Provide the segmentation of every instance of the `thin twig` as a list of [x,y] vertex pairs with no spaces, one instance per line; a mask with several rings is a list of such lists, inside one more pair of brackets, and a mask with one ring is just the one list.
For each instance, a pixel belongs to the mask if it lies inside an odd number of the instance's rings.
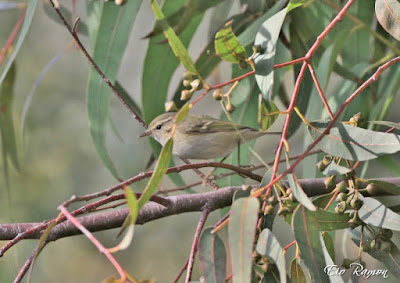
[[197,249],[198,249],[198,244],[200,236],[207,218],[210,212],[210,211],[206,209],[202,213],[197,226],[195,233],[194,238],[191,249],[190,254],[188,261],[187,271],[186,276],[185,283],[189,283],[191,281],[191,277],[193,268],[194,261]]
[[125,101],[121,95],[110,81],[105,75],[94,61],[85,48],[81,42],[75,29],[78,23],[79,19],[80,18],[76,18],[75,22],[73,27],[70,26],[64,17],[54,3],[53,0],[49,0],[59,17],[74,39],[76,43],[79,47],[91,65],[100,76],[102,79],[109,87],[112,91],[118,98],[121,102],[129,111],[138,122],[145,128],[147,128],[147,124],[145,122],[135,110]]
[[59,210],[66,216],[68,220],[72,223],[97,247],[99,251],[105,255],[115,268],[121,277],[121,282],[125,282],[126,278],[126,275],[123,269],[118,262],[110,252],[108,249],[103,246],[97,238],[93,236],[93,234],[89,232],[89,230],[85,227],[73,216],[71,214],[64,206],[58,206]]

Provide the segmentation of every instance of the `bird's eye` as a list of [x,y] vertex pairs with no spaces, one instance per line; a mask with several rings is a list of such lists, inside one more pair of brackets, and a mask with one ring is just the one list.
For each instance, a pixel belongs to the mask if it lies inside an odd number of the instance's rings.
[[162,127],[162,125],[157,125],[156,128],[158,130],[160,130]]

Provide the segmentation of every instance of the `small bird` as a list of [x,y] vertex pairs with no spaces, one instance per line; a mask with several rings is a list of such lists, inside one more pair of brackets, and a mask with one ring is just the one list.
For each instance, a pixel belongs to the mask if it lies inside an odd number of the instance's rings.
[[[276,132],[272,133],[264,132],[243,125],[237,124],[227,121],[222,121],[206,115],[187,115],[184,120],[177,124],[173,140],[173,154],[181,158],[188,159],[198,159],[205,160],[226,157],[238,146],[242,138],[247,141],[257,138],[266,134],[281,134]],[[177,112],[171,112],[158,115],[149,125],[147,130],[139,137],[151,136],[163,146],[165,145],[171,136],[171,133]]]

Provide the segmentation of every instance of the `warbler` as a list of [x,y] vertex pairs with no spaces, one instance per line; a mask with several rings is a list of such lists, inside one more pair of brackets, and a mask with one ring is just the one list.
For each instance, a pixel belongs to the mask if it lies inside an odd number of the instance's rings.
[[[188,159],[196,159],[205,160],[226,157],[238,146],[242,139],[248,141],[257,138],[266,134],[281,134],[276,132],[270,133],[261,131],[242,125],[226,121],[222,121],[206,115],[187,115],[184,120],[177,124],[173,139],[173,154],[181,158]],[[171,132],[175,121],[176,112],[171,112],[158,115],[149,125],[147,130],[139,137],[151,136],[163,146],[167,143],[171,136]]]

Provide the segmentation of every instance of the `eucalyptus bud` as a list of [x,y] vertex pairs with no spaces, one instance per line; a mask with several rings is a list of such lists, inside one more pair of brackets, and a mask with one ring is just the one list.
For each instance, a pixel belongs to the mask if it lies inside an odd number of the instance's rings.
[[174,101],[169,101],[164,104],[165,108],[165,111],[168,112],[177,112],[179,110],[176,105]]
[[184,101],[189,100],[192,96],[193,92],[189,90],[182,90],[181,94],[181,98],[180,99]]
[[222,99],[222,90],[220,89],[216,89],[213,93],[213,98],[218,101]]

